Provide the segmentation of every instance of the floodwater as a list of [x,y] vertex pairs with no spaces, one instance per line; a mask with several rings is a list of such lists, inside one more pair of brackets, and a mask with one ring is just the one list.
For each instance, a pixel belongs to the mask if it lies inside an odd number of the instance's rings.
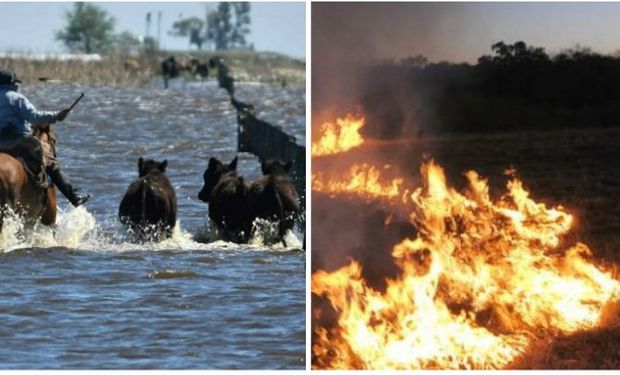
[[[23,228],[18,218],[7,221],[0,237],[0,369],[281,369],[305,369],[305,252],[301,250],[302,230],[287,234],[288,246],[264,246],[259,234],[246,246],[221,241],[205,242],[210,235],[207,219],[208,206],[196,198],[202,184],[202,174],[211,155],[228,163],[236,154],[236,116],[226,94],[211,81],[196,83],[177,81],[165,92],[158,81],[145,88],[91,87],[49,84],[21,88],[39,109],[56,109],[68,106],[83,90],[86,96],[64,122],[56,125],[59,159],[70,181],[95,197],[77,210],[59,195],[60,213],[55,234],[47,227]],[[138,157],[168,160],[167,172],[178,198],[178,223],[172,238],[156,244],[138,244],[117,220],[118,205],[129,183],[136,178]],[[237,84],[238,100],[254,104],[258,117],[279,125],[305,143],[305,87],[283,88],[257,84]],[[241,153],[237,170],[250,180],[260,176],[260,166],[255,155]]]

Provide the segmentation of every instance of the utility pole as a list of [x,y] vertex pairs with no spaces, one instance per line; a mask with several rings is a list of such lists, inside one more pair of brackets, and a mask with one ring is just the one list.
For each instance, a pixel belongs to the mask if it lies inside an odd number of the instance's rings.
[[157,40],[158,48],[161,48],[161,42],[160,38],[161,34],[161,24],[162,12],[160,11],[158,11],[158,16],[157,35]]
[[145,33],[145,37],[149,37],[150,35],[151,17],[151,12],[147,12],[146,17],[146,24]]
[[215,50],[214,45],[214,41],[213,37],[214,37],[211,33],[209,21],[209,13],[211,12],[212,8],[210,3],[206,3],[208,4],[205,4],[205,26],[206,32],[205,30],[206,47],[205,45],[206,50],[213,51]]

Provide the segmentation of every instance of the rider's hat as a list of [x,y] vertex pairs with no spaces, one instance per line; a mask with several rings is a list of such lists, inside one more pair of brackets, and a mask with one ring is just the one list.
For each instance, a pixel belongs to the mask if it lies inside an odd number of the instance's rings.
[[21,83],[21,82],[16,74],[12,71],[8,69],[2,68],[0,68],[0,84],[8,84]]

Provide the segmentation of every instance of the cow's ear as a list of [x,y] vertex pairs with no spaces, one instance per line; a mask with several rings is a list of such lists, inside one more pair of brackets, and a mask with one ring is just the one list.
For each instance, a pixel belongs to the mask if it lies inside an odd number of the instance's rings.
[[208,168],[211,169],[215,168],[220,165],[221,165],[221,162],[215,158],[213,157],[212,156],[209,160]]
[[165,170],[167,166],[168,163],[166,158],[161,164],[160,162],[159,169],[161,172],[165,172]]
[[238,157],[236,155],[235,157],[230,164],[229,163],[228,169],[232,171],[236,170],[237,166]]
[[138,161],[138,167],[139,171],[142,171],[143,167],[144,161],[142,157],[140,157]]

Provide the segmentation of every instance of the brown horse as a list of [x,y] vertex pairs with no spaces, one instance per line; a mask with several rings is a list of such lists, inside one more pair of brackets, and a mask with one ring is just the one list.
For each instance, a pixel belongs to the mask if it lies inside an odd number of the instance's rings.
[[[20,160],[5,151],[0,151],[0,231],[2,228],[3,221],[8,207],[25,219],[28,223],[32,224],[38,220],[44,225],[51,226],[55,224],[57,212],[57,203],[56,190],[53,184],[50,184],[47,189],[43,189],[37,185],[37,181],[32,178]],[[55,141],[54,132],[50,124],[37,129],[33,134],[41,143],[48,142],[53,148]]]

